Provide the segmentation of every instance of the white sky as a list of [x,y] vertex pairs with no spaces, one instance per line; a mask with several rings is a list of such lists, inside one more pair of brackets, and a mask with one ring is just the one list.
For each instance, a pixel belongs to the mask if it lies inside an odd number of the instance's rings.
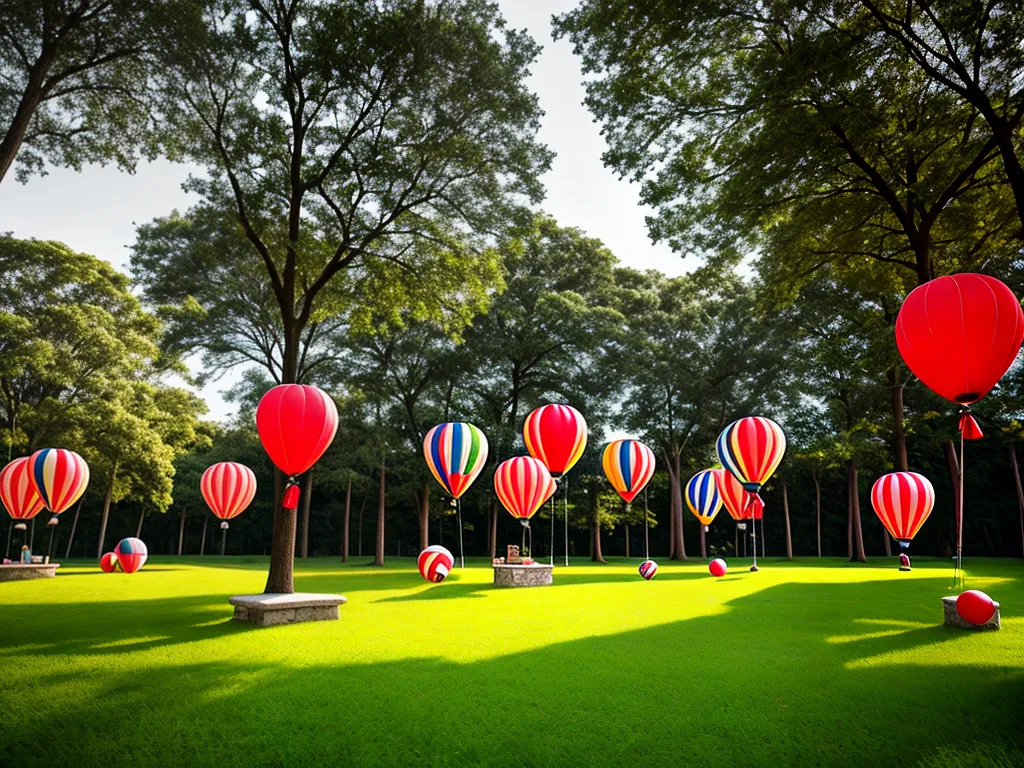
[[[557,154],[550,172],[544,178],[548,195],[541,206],[561,224],[575,226],[604,242],[624,264],[641,269],[655,268],[672,275],[684,272],[684,262],[664,245],[654,246],[648,238],[644,218],[649,211],[639,206],[637,187],[619,179],[600,162],[605,146],[597,125],[582,103],[585,95],[579,65],[567,40],[552,41],[550,16],[570,10],[577,0],[501,0],[500,4],[511,27],[526,28],[544,49],[534,67],[530,83],[545,112],[539,138]],[[49,176],[32,178],[27,185],[18,184],[10,174],[0,186],[0,232],[11,231],[19,237],[62,241],[77,251],[92,253],[126,270],[128,258],[127,247],[134,241],[136,225],[192,204],[196,199],[181,190],[187,168],[161,161],[141,166],[133,176],[109,167],[89,166],[80,173],[63,169],[51,169]],[[210,406],[210,416],[221,420],[232,411],[219,393],[232,382],[224,378],[201,391]]]

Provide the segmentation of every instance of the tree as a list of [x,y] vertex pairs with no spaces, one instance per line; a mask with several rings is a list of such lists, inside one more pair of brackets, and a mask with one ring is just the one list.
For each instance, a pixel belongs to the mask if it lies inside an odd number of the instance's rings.
[[158,75],[166,48],[173,48],[196,18],[197,3],[187,0],[8,0],[0,5],[0,183],[18,158],[18,179],[25,180],[30,173],[43,171],[46,161],[79,169],[83,163],[113,160],[126,169],[133,169],[139,153],[153,158],[160,143],[159,131],[151,117],[149,103],[152,93],[152,79]]
[[[209,175],[189,182],[210,206],[233,211],[250,247],[250,258],[263,266],[282,321],[282,382],[298,380],[302,334],[311,322],[335,314],[330,296],[350,269],[377,267],[376,274],[416,268],[404,260],[416,243],[435,243],[458,252],[460,240],[451,236],[453,226],[471,227],[474,232],[494,232],[516,215],[517,203],[540,198],[538,175],[548,165],[549,153],[533,141],[540,115],[535,99],[522,84],[538,49],[526,35],[506,30],[494,7],[482,2],[432,3],[400,0],[384,5],[355,1],[229,2],[220,16],[207,15],[206,38],[184,54],[168,81],[164,114],[181,137],[183,155],[205,166]],[[291,592],[295,513],[277,510],[267,592]]]

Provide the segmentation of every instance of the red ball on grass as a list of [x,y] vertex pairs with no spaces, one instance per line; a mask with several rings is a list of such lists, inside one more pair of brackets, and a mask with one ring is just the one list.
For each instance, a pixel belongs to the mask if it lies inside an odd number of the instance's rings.
[[725,575],[728,569],[727,563],[722,558],[715,558],[709,565],[709,571],[713,576],[718,577]]
[[961,618],[969,623],[977,625],[984,625],[992,618],[995,612],[995,603],[986,593],[976,590],[969,590],[960,594],[956,602],[956,609]]

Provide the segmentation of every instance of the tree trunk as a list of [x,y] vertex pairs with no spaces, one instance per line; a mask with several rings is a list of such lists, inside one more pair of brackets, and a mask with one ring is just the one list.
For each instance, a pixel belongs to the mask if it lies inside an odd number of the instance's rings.
[[850,530],[852,534],[852,540],[850,544],[850,561],[867,562],[864,549],[860,510],[856,458],[851,458],[848,463],[848,474],[850,506]]
[[882,528],[883,536],[884,550],[886,557],[891,557],[892,553],[890,541],[890,537],[887,531],[884,527]]
[[889,382],[891,396],[890,400],[893,423],[893,450],[896,469],[900,471],[908,471],[908,463],[905,426],[904,421],[903,387],[899,374],[898,363],[887,370],[887,377]]
[[953,536],[953,551],[956,552],[957,532],[961,530],[960,488],[959,471],[959,462],[957,458],[953,441],[950,440],[943,443],[945,453],[953,491],[955,519],[955,526]]
[[681,468],[679,455],[674,453],[669,469],[670,481],[671,508],[676,530],[675,546],[670,559],[683,561],[688,560],[685,549],[684,532],[682,511],[683,507],[681,483],[680,478]]
[[787,560],[793,560],[793,552],[790,521],[787,484],[783,481],[782,486],[783,507],[786,539],[786,554]]
[[309,524],[313,470],[311,469],[306,472],[305,478],[302,505],[301,537],[300,552],[300,557],[305,560],[308,556],[309,532]]
[[143,507],[140,512],[139,522],[138,523],[136,533],[136,538],[141,538],[141,535],[143,524],[145,517],[145,507]]
[[1024,552],[1024,489],[1022,489],[1022,484],[1014,447],[1012,445],[1009,449],[1011,461],[1016,487],[1020,519],[1022,542],[1022,552]]
[[363,552],[363,523],[365,508],[368,500],[368,496],[364,495],[359,514],[358,523],[358,537],[357,556],[362,558]]
[[183,553],[183,542],[185,526],[186,510],[183,506],[180,516],[179,529],[179,538],[177,551],[177,555],[181,557]]
[[65,558],[70,558],[72,546],[82,505],[84,501],[84,493],[76,506],[76,507],[66,552]]
[[[268,594],[290,594],[294,592],[293,570],[296,539],[297,519],[296,510],[285,509],[282,505],[285,478],[282,472],[275,468],[274,472],[275,482],[275,498],[270,560],[270,566],[264,592]],[[283,377],[283,383],[295,383],[294,373]],[[286,342],[285,358],[288,357],[288,343]]]
[[34,531],[36,518],[34,517],[30,520],[29,527],[29,550],[32,551],[34,546]]
[[698,521],[699,535],[701,559],[707,559],[707,552],[706,539],[705,526]]
[[492,560],[496,557],[497,545],[497,525],[499,512],[498,505],[498,499],[492,498],[490,504],[489,537],[489,549]]
[[347,563],[349,556],[350,543],[349,539],[350,525],[351,493],[352,481],[351,476],[349,476],[346,486],[345,504],[344,508],[343,521],[342,552],[341,562]]
[[55,52],[51,45],[46,45],[41,53],[30,69],[28,79],[12,119],[3,138],[0,142],[0,181],[2,181],[12,166],[26,135],[33,116],[42,100],[45,81]]
[[375,558],[372,564],[378,566],[383,566],[385,561],[385,522],[386,500],[386,464],[384,459],[382,458],[380,474],[378,506],[378,515],[376,537],[376,549]]
[[820,479],[817,468],[812,470],[812,477],[815,486],[816,500],[817,541],[817,556],[822,558],[821,533],[821,490]]
[[112,496],[113,486],[116,478],[117,468],[116,463],[112,469],[108,481],[108,486],[104,501],[102,513],[98,544],[97,561],[101,558],[104,552],[104,546],[105,536]]
[[428,480],[424,478],[416,494],[418,509],[419,534],[420,550],[421,552],[429,546],[429,523],[430,501],[430,486]]
[[201,545],[200,556],[203,556],[205,553],[205,544],[207,535],[208,517],[204,515],[203,523],[203,527],[201,541]]
[[594,544],[591,560],[598,563],[607,564],[603,556],[601,544],[601,535],[599,521],[599,505],[597,487],[591,487],[587,496],[588,507],[590,526]]
[[676,548],[675,542],[676,536],[676,523],[674,514],[672,514],[671,503],[671,493],[670,495],[670,514],[669,518],[670,524],[669,533],[670,539],[669,556],[670,560]]
[[625,550],[625,555],[627,559],[631,557],[630,548],[630,535],[629,526],[627,522],[624,526]]

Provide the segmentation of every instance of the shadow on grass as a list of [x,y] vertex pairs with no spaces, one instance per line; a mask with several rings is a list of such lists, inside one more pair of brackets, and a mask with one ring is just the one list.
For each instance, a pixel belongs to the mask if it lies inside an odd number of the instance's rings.
[[[0,753],[8,765],[144,766],[329,765],[542,766],[553,765],[736,766],[1021,765],[1024,728],[1018,714],[1024,702],[1021,667],[970,656],[986,637],[923,624],[924,608],[909,606],[895,595],[889,581],[852,584],[783,584],[731,601],[722,613],[606,636],[588,637],[464,664],[431,657],[370,664],[203,660],[127,672],[119,667],[91,669],[82,680],[61,671],[32,679],[33,688],[53,695],[8,701]],[[110,621],[113,603],[95,608],[108,616],[104,635],[89,633],[31,652],[35,655],[96,653],[86,645],[168,632],[170,642],[185,642],[238,631],[227,622],[207,627],[185,626],[209,601],[158,600],[158,613]],[[962,640],[968,649],[963,662],[954,651]],[[915,655],[911,666],[897,661],[905,652]],[[926,617],[940,618],[937,599]],[[0,605],[0,622],[9,620],[7,607]]]

